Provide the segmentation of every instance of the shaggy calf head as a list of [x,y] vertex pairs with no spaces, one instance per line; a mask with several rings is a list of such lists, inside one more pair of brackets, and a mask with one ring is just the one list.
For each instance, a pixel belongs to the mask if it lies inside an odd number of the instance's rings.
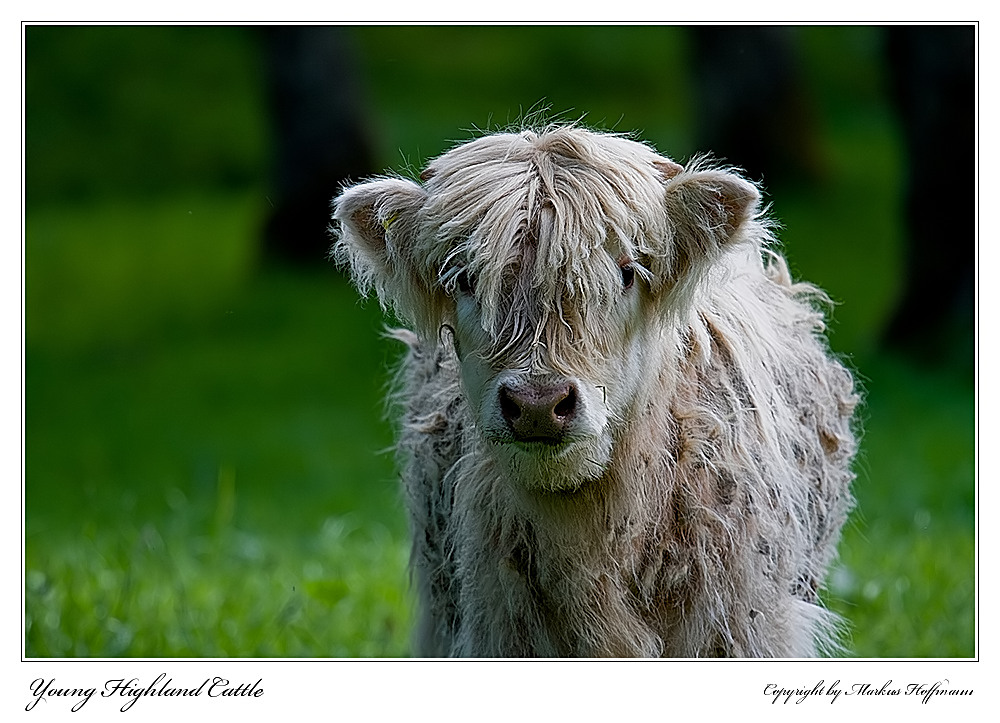
[[428,343],[449,336],[460,363],[462,383],[471,416],[491,455],[522,485],[567,491],[601,475],[611,458],[616,441],[665,360],[656,357],[662,335],[670,332],[699,278],[754,219],[759,198],[756,188],[731,173],[692,165],[686,169],[642,144],[618,136],[562,127],[540,132],[490,135],[460,146],[430,162],[419,183],[401,178],[382,178],[347,188],[335,201],[334,219],[340,224],[334,254],[349,266],[362,293],[373,290]]

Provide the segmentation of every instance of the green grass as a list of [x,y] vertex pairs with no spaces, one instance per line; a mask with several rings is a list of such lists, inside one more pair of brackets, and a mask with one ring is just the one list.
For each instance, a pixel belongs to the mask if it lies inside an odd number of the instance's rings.
[[36,542],[30,543],[26,579],[26,652],[29,657],[407,657],[411,603],[405,584],[407,545],[378,525],[359,526],[349,517],[330,516],[319,529],[307,526],[298,531],[298,541],[282,540],[282,531],[215,530],[194,524],[186,531],[176,519],[162,529],[149,520],[139,529],[128,527],[67,537],[56,547]]
[[861,657],[969,657],[975,656],[975,448],[974,391],[970,382],[947,372],[917,367],[896,358],[882,356],[871,360],[866,368],[868,399],[861,415],[865,425],[855,490],[859,506],[844,533],[839,564],[830,576],[829,595],[831,606],[847,619],[852,627],[851,654]]
[[[407,586],[405,527],[390,454],[391,431],[382,414],[384,389],[397,349],[380,337],[383,321],[376,304],[361,307],[354,292],[334,272],[250,274],[241,254],[232,254],[233,234],[247,238],[246,199],[220,199],[216,211],[229,219],[202,227],[215,245],[206,262],[215,271],[187,270],[201,244],[108,244],[102,258],[73,253],[77,244],[111,230],[131,239],[144,218],[168,218],[188,204],[172,201],[124,209],[118,205],[92,208],[63,222],[29,214],[28,333],[26,389],[26,651],[29,656],[394,656],[407,654],[410,607]],[[56,277],[37,250],[55,224],[65,273]],[[105,264],[132,271],[89,284],[87,276]],[[69,304],[59,289],[85,289]],[[154,275],[143,260],[157,258]]]

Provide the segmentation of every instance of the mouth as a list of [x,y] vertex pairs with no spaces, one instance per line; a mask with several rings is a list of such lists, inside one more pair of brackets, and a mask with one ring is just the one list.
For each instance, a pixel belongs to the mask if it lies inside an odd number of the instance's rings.
[[575,443],[567,439],[560,440],[554,440],[546,438],[530,439],[531,438],[504,442],[505,445],[527,455],[549,459],[557,459],[569,456]]
[[487,439],[493,446],[521,452],[531,455],[550,457],[564,456],[570,453],[574,447],[594,440],[589,437],[582,437],[578,435],[568,434],[556,437],[542,434],[531,436],[514,436],[509,433],[491,434],[487,435]]
[[565,438],[557,442],[550,439],[530,440],[514,440],[509,438],[491,441],[492,454],[508,472],[513,480],[526,487],[551,491],[571,491],[577,489],[587,482],[600,477],[604,472],[610,458],[610,446],[601,437]]

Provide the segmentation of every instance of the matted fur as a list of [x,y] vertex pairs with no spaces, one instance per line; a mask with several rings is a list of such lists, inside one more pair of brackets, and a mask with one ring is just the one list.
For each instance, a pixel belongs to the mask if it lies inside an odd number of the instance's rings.
[[[422,656],[788,656],[812,656],[835,644],[836,619],[817,598],[852,500],[849,490],[856,444],[851,422],[857,399],[852,376],[829,352],[822,336],[824,295],[812,286],[793,283],[760,211],[758,190],[730,170],[697,160],[684,168],[635,140],[571,127],[488,135],[457,147],[430,163],[419,182],[389,176],[347,188],[335,201],[336,254],[364,294],[372,291],[412,327],[394,333],[410,347],[400,373],[398,397],[403,413],[397,448],[413,538],[412,560],[421,611],[415,651]],[[542,440],[517,436],[500,400],[507,393],[548,389],[569,384],[574,405],[562,436]]]

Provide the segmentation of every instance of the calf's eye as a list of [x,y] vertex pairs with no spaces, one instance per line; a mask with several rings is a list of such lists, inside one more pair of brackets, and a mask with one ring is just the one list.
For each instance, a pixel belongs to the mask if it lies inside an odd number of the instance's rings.
[[632,263],[628,262],[620,266],[623,290],[628,291],[634,285],[635,279],[635,269]]
[[456,276],[456,284],[459,291],[465,295],[471,295],[474,291],[474,283],[467,272],[464,271]]

